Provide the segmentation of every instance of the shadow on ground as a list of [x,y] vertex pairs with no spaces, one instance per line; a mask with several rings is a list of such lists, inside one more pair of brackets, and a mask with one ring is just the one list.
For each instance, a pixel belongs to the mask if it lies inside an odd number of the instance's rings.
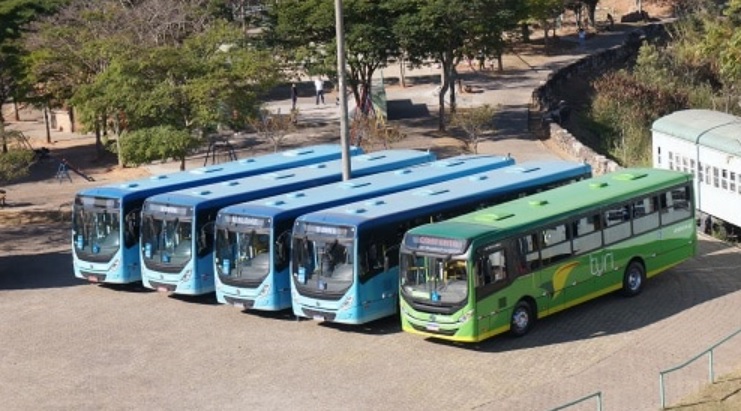
[[[31,255],[13,255],[0,257],[0,290],[22,290],[69,287],[84,284],[83,281],[74,277],[71,252],[60,252]],[[39,244],[39,248],[43,248],[44,244]]]

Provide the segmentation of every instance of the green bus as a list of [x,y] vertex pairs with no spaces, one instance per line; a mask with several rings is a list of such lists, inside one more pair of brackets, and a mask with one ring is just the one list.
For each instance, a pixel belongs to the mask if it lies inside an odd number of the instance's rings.
[[581,181],[477,211],[448,220],[416,227],[405,234],[400,252],[400,310],[403,331],[453,341],[476,342],[507,331],[516,336],[526,335],[536,320],[613,291],[620,290],[628,297],[641,293],[645,280],[694,256],[697,242],[694,212],[692,175],[675,171],[652,169],[624,169],[617,172]]

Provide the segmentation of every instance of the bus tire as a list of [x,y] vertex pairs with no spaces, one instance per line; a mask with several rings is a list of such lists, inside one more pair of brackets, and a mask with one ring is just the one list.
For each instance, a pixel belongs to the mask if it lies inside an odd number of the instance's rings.
[[627,297],[632,297],[640,294],[644,286],[646,280],[645,269],[642,263],[634,260],[630,262],[624,274],[622,289],[622,294]]
[[532,305],[528,302],[524,300],[520,300],[515,306],[512,313],[510,324],[510,332],[512,336],[517,337],[523,336],[529,332],[533,324],[535,319]]

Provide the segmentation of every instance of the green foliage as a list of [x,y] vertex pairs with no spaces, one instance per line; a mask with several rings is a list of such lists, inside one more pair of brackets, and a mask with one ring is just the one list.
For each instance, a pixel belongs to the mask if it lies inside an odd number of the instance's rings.
[[685,95],[647,83],[639,81],[624,70],[603,77],[594,82],[594,86],[597,96],[592,104],[591,117],[595,123],[594,128],[598,129],[602,145],[601,150],[608,153],[624,166],[645,166],[650,164],[651,126],[656,119],[671,112],[687,107],[688,100]]
[[0,182],[7,182],[23,176],[28,173],[28,168],[33,160],[34,155],[33,151],[21,149],[11,148],[5,153],[0,153]]
[[144,128],[129,132],[121,136],[121,153],[126,165],[138,165],[157,160],[164,161],[171,158],[181,161],[181,170],[184,169],[184,159],[204,142],[201,138],[185,130],[175,128],[171,126],[156,126],[148,128]]
[[606,76],[594,83],[597,96],[591,104],[591,127],[598,132],[602,145],[601,149],[611,155],[624,165],[650,165],[650,131],[653,120],[677,110],[689,108],[706,108],[739,114],[739,102],[738,91],[741,87],[741,69],[738,62],[741,58],[741,34],[737,31],[741,1],[735,0],[729,4],[724,16],[710,3],[697,2],[692,13],[683,14],[680,20],[669,26],[670,43],[664,44],[650,44],[642,46],[632,72],[620,72]]

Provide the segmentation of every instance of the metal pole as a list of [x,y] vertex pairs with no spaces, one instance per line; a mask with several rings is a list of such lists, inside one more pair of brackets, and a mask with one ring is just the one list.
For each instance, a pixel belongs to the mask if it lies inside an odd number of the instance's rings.
[[350,179],[351,175],[349,148],[348,106],[346,95],[345,62],[344,38],[343,17],[343,9],[342,0],[335,0],[336,29],[337,45],[337,65],[339,89],[339,100],[341,109],[340,122],[340,133],[342,153],[342,165],[343,181]]

